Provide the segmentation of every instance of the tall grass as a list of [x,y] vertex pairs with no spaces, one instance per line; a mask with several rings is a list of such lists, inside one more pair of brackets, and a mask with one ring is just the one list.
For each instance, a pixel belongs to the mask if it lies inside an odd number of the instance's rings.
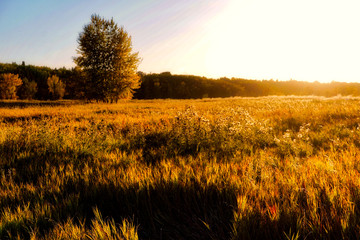
[[0,239],[353,239],[360,238],[360,163],[360,98],[275,97],[259,98],[234,98],[226,99],[127,101],[115,105],[97,104],[66,103],[50,106],[40,103],[16,105],[16,102],[2,102],[0,110]]

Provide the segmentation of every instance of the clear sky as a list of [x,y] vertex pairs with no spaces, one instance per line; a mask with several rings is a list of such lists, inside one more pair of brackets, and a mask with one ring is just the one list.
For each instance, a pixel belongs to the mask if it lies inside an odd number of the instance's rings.
[[72,59],[76,54],[77,38],[84,25],[90,21],[90,16],[95,13],[109,19],[113,17],[116,22],[124,27],[132,37],[134,50],[139,52],[142,62],[138,69],[147,73],[169,71],[175,74],[190,74],[211,77],[239,77],[257,79],[302,80],[328,82],[333,81],[360,82],[360,0],[354,0],[138,0],[0,0],[0,62],[13,62],[54,67],[75,67]]

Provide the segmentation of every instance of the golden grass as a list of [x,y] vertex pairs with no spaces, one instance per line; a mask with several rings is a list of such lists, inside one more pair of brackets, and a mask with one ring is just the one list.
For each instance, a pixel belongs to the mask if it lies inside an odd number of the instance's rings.
[[126,101],[116,104],[83,104],[79,102],[60,101],[49,106],[42,102],[0,102],[0,239],[234,239],[355,239],[360,237],[360,163],[360,98],[280,97],[264,97],[260,98],[230,98],[226,99]]

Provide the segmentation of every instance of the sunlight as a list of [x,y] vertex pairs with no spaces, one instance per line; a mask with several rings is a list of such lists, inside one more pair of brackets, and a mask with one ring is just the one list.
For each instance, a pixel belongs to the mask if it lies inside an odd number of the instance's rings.
[[239,57],[241,53],[241,49],[238,44],[240,43],[241,37],[242,35],[240,31],[236,31],[236,27],[238,18],[236,15],[236,9],[239,9],[241,2],[237,1],[231,1],[225,9],[213,21],[210,25],[211,25],[212,30],[207,37],[208,41],[207,51],[205,57],[205,70],[208,75],[218,77],[225,76],[225,71],[232,74],[241,72],[240,67]]
[[355,26],[360,20],[354,8],[351,9],[350,1],[345,1],[341,4],[333,1],[319,1],[315,2],[307,0],[302,2],[279,0],[270,2],[262,0],[252,1],[242,1],[232,0],[224,10],[214,19],[209,24],[212,29],[206,37],[209,41],[205,61],[207,75],[217,77],[228,76],[261,79],[277,78],[283,80],[292,79],[314,81],[359,81],[353,71],[360,65],[359,57],[360,53],[359,41],[360,37],[355,30]]

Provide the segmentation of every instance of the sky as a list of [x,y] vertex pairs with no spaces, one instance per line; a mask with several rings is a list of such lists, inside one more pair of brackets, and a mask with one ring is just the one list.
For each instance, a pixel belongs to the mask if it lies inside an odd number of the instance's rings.
[[77,39],[84,26],[89,23],[92,14],[98,14],[107,19],[113,18],[116,23],[123,26],[132,37],[133,49],[138,52],[142,60],[138,70],[148,73],[158,73],[168,71],[174,74],[189,74],[215,78],[224,77],[233,77],[253,79],[295,80],[329,82],[333,81],[360,82],[360,0],[199,0],[0,0],[0,62],[7,63],[16,62],[20,64],[23,60],[27,64],[54,67],[74,67],[73,57],[77,55]]

